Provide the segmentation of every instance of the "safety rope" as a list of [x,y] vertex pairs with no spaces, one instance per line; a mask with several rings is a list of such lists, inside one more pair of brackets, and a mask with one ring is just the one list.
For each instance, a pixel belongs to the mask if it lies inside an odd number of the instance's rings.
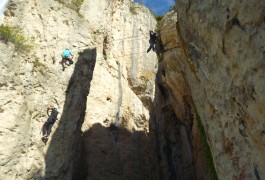
[[[123,44],[124,42],[124,40],[141,40],[149,38],[149,36],[131,36],[123,38],[110,40],[112,41],[110,42],[119,43],[122,41]],[[44,89],[44,93],[40,96],[42,96],[41,101],[41,105],[40,107],[42,110],[44,102],[46,99],[45,97],[46,95],[48,99],[47,100],[51,102],[53,97],[48,97],[45,92],[45,91],[50,90],[45,88]],[[135,53],[127,54],[120,56],[115,56],[112,58],[116,58],[128,56],[133,56],[133,55],[146,53],[146,49],[145,51]],[[48,86],[51,90],[52,89],[57,81],[55,80],[53,80],[53,83]],[[57,24],[57,40],[59,37],[59,27]],[[56,60],[55,51],[53,51],[53,52],[53,56],[52,58],[56,63],[55,58]],[[45,32],[46,32],[44,29],[44,39],[48,40]],[[46,45],[45,51],[48,56],[47,50],[47,46]],[[56,65],[55,69],[56,71],[58,70],[58,66]],[[149,21],[149,26],[151,26],[151,21]],[[48,18],[48,22],[50,17],[50,15]],[[47,83],[45,84],[48,84],[48,80]],[[149,18],[150,20],[150,15]],[[79,46],[78,49],[80,48]],[[123,50],[124,52],[124,49]],[[41,127],[42,129],[42,126]]]
[[138,36],[129,36],[129,37],[117,39],[113,39],[112,41],[118,41],[128,39],[135,39],[133,38],[138,39],[146,39],[150,37],[148,36],[142,36],[144,37]]

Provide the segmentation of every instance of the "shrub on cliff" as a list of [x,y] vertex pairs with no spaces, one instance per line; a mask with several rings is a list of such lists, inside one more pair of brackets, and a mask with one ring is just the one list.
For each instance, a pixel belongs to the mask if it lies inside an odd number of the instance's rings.
[[163,19],[164,15],[160,15],[162,16],[155,16],[157,22],[156,27],[156,32],[160,32],[161,28],[161,20]]
[[75,8],[79,10],[84,0],[72,0],[72,3],[77,7]]
[[22,32],[20,28],[10,26],[2,25],[0,27],[0,36],[1,40],[2,40],[7,43],[8,42],[10,42],[14,44],[16,49],[20,51],[29,52],[33,47],[31,40],[30,40],[22,34]]
[[80,9],[82,4],[84,1],[85,0],[54,0],[57,1],[62,4],[66,7],[75,11],[78,15],[78,16],[82,18],[83,17],[79,12]]
[[175,11],[176,13],[177,10],[176,5],[172,5],[174,6],[170,6],[168,11],[170,12],[171,11]]
[[134,15],[139,14],[137,12],[137,8],[139,8],[139,6],[137,6],[137,4],[133,2],[130,4],[130,12]]

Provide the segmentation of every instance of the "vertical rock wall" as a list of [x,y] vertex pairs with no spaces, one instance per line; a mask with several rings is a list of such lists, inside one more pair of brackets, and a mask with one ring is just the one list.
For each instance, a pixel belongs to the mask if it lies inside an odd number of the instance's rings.
[[[78,177],[85,177],[95,179],[158,179],[158,175],[155,151],[152,135],[149,134],[149,121],[150,117],[148,109],[154,98],[155,75],[157,70],[157,62],[155,53],[145,54],[148,47],[149,34],[149,30],[155,28],[156,23],[149,11],[136,4],[133,4],[129,1],[116,1],[111,5],[114,7],[111,13],[108,31],[102,38],[103,46],[99,51],[102,51],[102,61],[95,65],[94,76],[91,85],[91,91],[88,97],[86,115],[85,121],[82,127],[84,139],[84,151],[82,152],[83,162],[80,173]],[[92,27],[101,26],[101,23],[95,23],[88,19]],[[93,2],[87,1],[86,6],[92,6]],[[96,8],[104,10],[106,4]]]
[[263,179],[265,176],[264,171],[265,167],[264,138],[264,115],[265,101],[264,96],[265,92],[264,85],[264,63],[265,17],[265,2],[256,0],[230,1],[196,1],[192,0],[186,1],[178,0],[177,4],[180,35],[182,40],[182,47],[187,56],[183,57],[185,61],[186,70],[185,74],[191,87],[191,91],[194,103],[206,132],[208,141],[210,145],[218,177],[222,179]]
[[177,21],[177,12],[168,12],[159,23],[160,25],[160,34],[161,42],[163,45],[163,54],[160,59],[156,82],[157,82],[156,100],[154,105],[156,120],[157,135],[159,140],[160,153],[161,159],[160,163],[162,171],[163,177],[168,177],[168,179],[214,179],[215,175],[210,168],[210,164],[207,158],[207,154],[203,145],[203,135],[198,126],[198,121],[192,98],[190,86],[186,76],[185,53],[182,48],[181,40],[178,34],[176,25]]
[[[159,176],[153,172],[156,166],[153,162],[156,158],[149,130],[148,122],[150,118],[148,108],[154,97],[154,80],[157,66],[155,53],[144,53],[148,47],[148,34],[150,29],[154,29],[156,25],[155,20],[148,10],[127,0],[123,1],[114,0],[112,1],[102,0],[95,2],[86,0],[81,4],[73,6],[72,1],[32,0],[28,1],[20,0],[15,1],[11,0],[4,14],[3,24],[21,28],[24,35],[33,41],[34,49],[28,54],[16,51],[13,44],[1,42],[0,46],[1,66],[1,111],[0,116],[1,122],[0,175],[1,179],[71,179],[75,177],[86,178],[87,174],[96,179],[104,172],[103,176],[119,178],[134,177],[138,179],[154,179]],[[60,113],[58,119],[53,126],[52,133],[46,147],[40,139],[40,133],[43,122],[47,119],[46,108],[49,103],[56,104]],[[60,53],[67,47],[73,51],[75,64],[62,70]],[[79,159],[84,154],[89,154],[86,158]],[[84,164],[83,168],[77,169],[80,165]],[[114,167],[111,171],[106,171],[110,167]],[[83,147],[83,153],[79,153]]]

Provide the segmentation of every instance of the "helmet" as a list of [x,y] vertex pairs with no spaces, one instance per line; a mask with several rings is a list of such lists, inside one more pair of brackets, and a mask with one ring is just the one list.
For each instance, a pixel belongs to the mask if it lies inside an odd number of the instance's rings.
[[54,108],[54,105],[50,104],[49,103],[48,108]]

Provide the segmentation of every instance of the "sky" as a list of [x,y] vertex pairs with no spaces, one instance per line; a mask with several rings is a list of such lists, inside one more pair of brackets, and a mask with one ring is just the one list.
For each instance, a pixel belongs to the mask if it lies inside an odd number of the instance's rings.
[[6,3],[7,5],[8,0],[0,0],[0,18],[2,16]]
[[150,9],[157,15],[162,15],[167,12],[168,12],[169,7],[175,4],[175,0],[135,0],[133,1],[141,3],[143,4]]

